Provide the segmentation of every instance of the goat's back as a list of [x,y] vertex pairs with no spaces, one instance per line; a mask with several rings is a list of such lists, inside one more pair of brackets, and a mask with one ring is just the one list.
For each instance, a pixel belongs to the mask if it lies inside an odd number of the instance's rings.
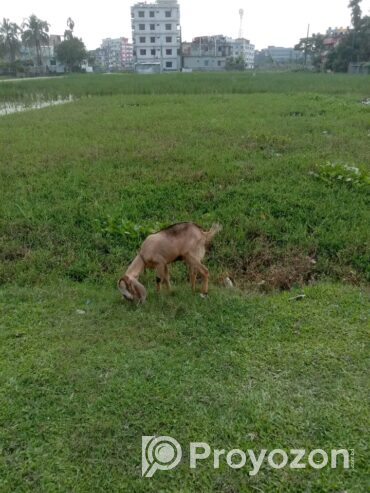
[[149,259],[156,260],[153,258],[159,256],[166,259],[167,262],[171,262],[190,253],[191,252],[197,250],[199,246],[204,246],[206,239],[205,233],[199,226],[191,222],[183,222],[171,225],[153,234],[149,235],[143,243],[141,249],[141,253],[145,259]]
[[197,233],[197,231],[202,232],[203,232],[202,228],[198,225],[192,222],[179,222],[166,227],[166,228],[161,229],[158,233],[162,233],[169,236],[173,237],[177,237],[178,236]]

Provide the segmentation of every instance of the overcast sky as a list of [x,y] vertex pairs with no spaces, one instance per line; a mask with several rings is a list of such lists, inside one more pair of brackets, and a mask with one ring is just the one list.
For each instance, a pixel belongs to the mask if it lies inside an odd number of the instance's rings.
[[[239,8],[244,9],[243,33],[259,50],[269,45],[291,47],[306,35],[308,23],[311,33],[325,32],[328,27],[350,26],[350,10],[347,6],[350,0],[228,0],[224,1],[206,0],[179,0],[181,12],[182,39],[189,42],[194,36],[221,34],[237,38],[239,29]],[[66,18],[71,17],[75,23],[75,35],[82,38],[87,48],[92,49],[99,47],[102,39],[108,37],[131,37],[130,6],[136,1],[126,0],[117,0],[91,1],[65,0],[54,2],[50,0],[3,0],[0,10],[0,18],[8,18],[12,21],[21,24],[24,19],[33,13],[43,20],[49,21],[51,34],[63,34],[66,27]],[[370,15],[370,0],[363,0],[361,4],[363,15]]]

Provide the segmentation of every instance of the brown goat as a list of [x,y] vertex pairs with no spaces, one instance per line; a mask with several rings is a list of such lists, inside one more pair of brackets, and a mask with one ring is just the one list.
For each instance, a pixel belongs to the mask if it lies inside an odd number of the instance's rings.
[[207,245],[211,240],[221,229],[220,224],[213,224],[209,232],[205,231],[199,226],[191,222],[181,222],[168,227],[148,236],[144,241],[139,252],[118,282],[118,287],[123,296],[129,300],[137,299],[143,303],[146,298],[146,288],[137,280],[146,268],[152,268],[156,270],[157,289],[159,292],[162,281],[170,289],[170,284],[168,268],[168,264],[179,260],[183,261],[188,265],[192,289],[195,290],[196,276],[199,272],[202,278],[201,294],[206,297],[208,290],[208,269],[201,263],[204,257]]

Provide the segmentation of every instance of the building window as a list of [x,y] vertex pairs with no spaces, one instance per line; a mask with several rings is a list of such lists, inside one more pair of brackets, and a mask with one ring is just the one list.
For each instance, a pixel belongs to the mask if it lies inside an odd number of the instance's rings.
[[155,43],[155,37],[150,37],[150,41],[151,43]]
[[166,64],[166,68],[172,68],[173,65],[171,61],[167,61]]
[[166,55],[172,55],[172,49],[166,49]]
[[171,11],[165,11],[165,16],[166,18],[170,18],[171,16]]
[[166,36],[166,41],[167,43],[171,43],[172,41],[172,37],[170,36]]
[[172,29],[172,25],[170,24],[165,24],[165,29],[167,30],[171,30]]
[[140,49],[140,55],[146,55],[146,49]]
[[144,18],[145,14],[145,12],[143,11],[139,11],[138,13],[138,17],[143,18]]
[[149,17],[154,18],[155,16],[155,12],[153,11],[149,11]]
[[139,30],[145,30],[145,24],[139,24]]
[[155,49],[151,49],[151,55],[154,56],[156,55],[156,50]]
[[146,38],[144,37],[140,37],[139,40],[140,43],[145,43],[146,42]]
[[150,30],[155,30],[155,24],[150,24]]

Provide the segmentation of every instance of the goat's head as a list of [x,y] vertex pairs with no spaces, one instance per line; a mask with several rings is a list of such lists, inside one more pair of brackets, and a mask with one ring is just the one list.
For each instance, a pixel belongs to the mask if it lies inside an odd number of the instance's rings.
[[146,298],[146,290],[144,286],[136,279],[125,275],[118,282],[118,288],[126,300],[132,301],[136,299],[143,303]]

